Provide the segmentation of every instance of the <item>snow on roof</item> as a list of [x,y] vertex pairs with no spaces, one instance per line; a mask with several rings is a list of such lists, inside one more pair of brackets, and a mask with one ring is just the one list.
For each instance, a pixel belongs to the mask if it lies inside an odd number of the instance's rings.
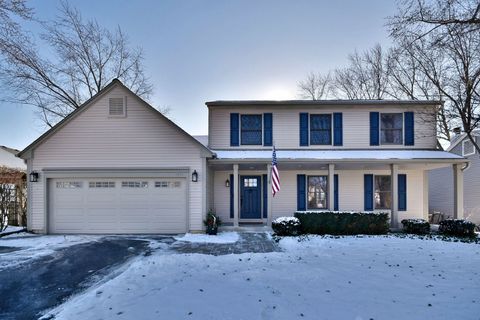
[[335,99],[331,100],[223,100],[209,101],[205,103],[208,106],[232,106],[261,105],[386,105],[384,106],[393,105],[403,105],[407,106],[418,105],[441,105],[443,101],[429,100],[389,100],[355,99]]
[[[392,159],[405,160],[439,159],[450,160],[460,160],[465,158],[458,155],[444,151],[434,150],[280,150],[276,150],[277,159],[282,160],[304,160],[308,159],[319,160],[388,160]],[[218,159],[271,159],[272,155],[272,150],[212,150],[216,155]]]
[[208,135],[194,135],[193,137],[199,142],[205,146],[208,147]]

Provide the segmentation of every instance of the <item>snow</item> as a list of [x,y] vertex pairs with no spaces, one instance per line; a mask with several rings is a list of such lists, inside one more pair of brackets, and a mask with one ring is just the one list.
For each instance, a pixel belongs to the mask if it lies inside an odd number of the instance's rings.
[[[374,159],[379,160],[398,159],[402,160],[421,159],[445,159],[449,160],[456,159],[463,159],[461,156],[451,153],[443,151],[423,150],[280,150],[276,149],[277,160],[298,160],[305,159],[331,160],[352,159],[357,160]],[[272,150],[211,150],[216,154],[218,159],[271,159],[272,155]]]
[[198,234],[194,234],[188,233],[180,237],[173,237],[178,241],[190,242],[199,243],[214,243],[219,244],[234,243],[238,241],[239,237],[238,233],[234,232],[220,232],[216,235]]
[[294,217],[280,217],[276,219],[272,222],[275,223],[279,224],[282,223],[289,223],[300,224],[300,222],[298,218]]
[[71,235],[37,235],[26,233],[20,233],[18,234],[8,235],[0,238],[0,247],[14,247],[20,250],[1,254],[0,255],[0,270],[9,267],[15,266],[47,255],[54,254],[55,250],[67,247],[74,245],[98,240],[103,236]]
[[1,234],[5,234],[18,231],[24,229],[25,229],[25,227],[17,226],[7,226],[7,228],[1,232],[0,233]]
[[50,312],[57,319],[182,319],[396,319],[477,319],[480,308],[478,266],[480,262],[480,245],[473,244],[404,238],[390,236],[325,238],[312,236],[300,238],[286,237],[279,242],[285,252],[215,256],[196,254],[175,254],[159,250],[148,257],[139,257],[129,265],[123,273],[107,282],[100,283],[80,295],[74,297]]

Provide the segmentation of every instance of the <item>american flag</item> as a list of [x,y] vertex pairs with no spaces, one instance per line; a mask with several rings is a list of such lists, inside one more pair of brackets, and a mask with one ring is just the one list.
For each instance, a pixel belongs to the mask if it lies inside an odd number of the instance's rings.
[[276,193],[280,191],[280,181],[279,172],[277,166],[277,159],[276,154],[275,147],[273,147],[272,160],[271,178],[272,186],[272,193],[274,197]]

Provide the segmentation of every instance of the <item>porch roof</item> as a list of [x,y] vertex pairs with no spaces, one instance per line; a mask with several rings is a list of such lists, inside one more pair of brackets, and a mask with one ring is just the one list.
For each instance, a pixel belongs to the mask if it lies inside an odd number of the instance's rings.
[[[468,162],[468,160],[456,154],[444,151],[436,150],[377,150],[276,150],[276,154],[279,162],[284,161],[306,161],[304,162],[313,161],[350,162],[355,161],[367,162],[371,161],[376,162],[396,161],[405,162],[416,161],[427,162],[464,163]],[[271,161],[272,155],[272,150],[212,150],[215,154],[214,161],[235,161]]]

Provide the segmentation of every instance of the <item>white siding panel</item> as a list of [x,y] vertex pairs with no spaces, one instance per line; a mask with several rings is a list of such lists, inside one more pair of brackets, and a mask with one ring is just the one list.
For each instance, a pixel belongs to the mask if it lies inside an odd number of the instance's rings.
[[[201,230],[203,214],[202,210],[203,190],[202,185],[205,178],[205,167],[202,163],[201,149],[190,139],[182,134],[167,121],[151,110],[147,109],[139,100],[122,88],[117,86],[111,90],[35,149],[32,169],[39,171],[48,168],[170,168],[187,167],[198,172],[199,176],[199,182],[195,183],[189,181],[189,200],[190,230]],[[44,213],[44,199],[43,180],[32,184],[31,200],[31,229],[41,231],[45,228]],[[112,96],[127,96],[127,117],[121,118],[112,118],[108,116],[108,99]]]
[[[259,114],[267,112],[273,112],[273,137],[276,147],[287,149],[308,148],[325,149],[332,148],[332,146],[319,146],[299,147],[299,112],[318,113],[324,113],[343,112],[343,146],[334,148],[352,149],[371,148],[369,144],[369,112],[373,111],[382,112],[398,112],[415,111],[415,146],[383,145],[375,148],[390,149],[405,148],[434,149],[436,145],[436,133],[434,109],[426,107],[380,107],[376,108],[371,106],[338,106],[334,108],[330,106],[321,106],[314,108],[307,106],[293,106],[289,108],[270,106],[266,106],[249,107],[210,107],[209,112],[209,144],[212,149],[227,149],[240,147],[230,147],[230,113],[251,114]],[[249,149],[270,148],[261,146],[248,146]]]

